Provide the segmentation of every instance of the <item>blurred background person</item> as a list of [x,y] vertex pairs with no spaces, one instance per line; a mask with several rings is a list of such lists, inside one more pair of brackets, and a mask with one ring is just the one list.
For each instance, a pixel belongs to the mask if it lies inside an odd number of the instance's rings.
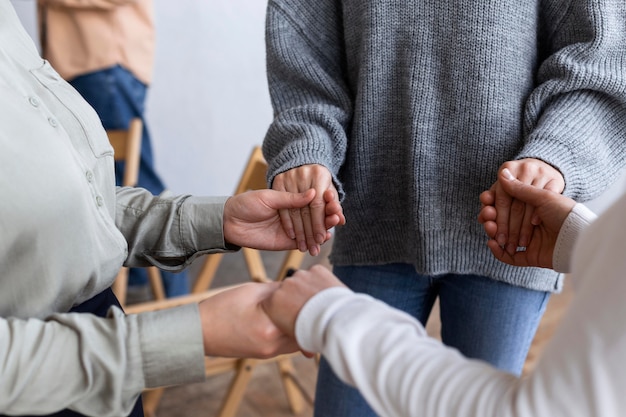
[[[127,129],[132,118],[140,118],[143,123],[140,169],[137,186],[145,188],[157,196],[167,190],[164,183],[156,171],[151,141],[144,114],[147,89],[152,79],[155,45],[155,32],[152,0],[38,0],[39,33],[43,57],[84,97],[97,112],[105,129]],[[189,280],[186,273],[175,274],[161,270],[166,296],[182,295],[189,292]],[[146,271],[141,269],[130,269],[129,284],[134,287],[147,285]],[[123,163],[116,165],[116,181],[119,186],[123,177]]]

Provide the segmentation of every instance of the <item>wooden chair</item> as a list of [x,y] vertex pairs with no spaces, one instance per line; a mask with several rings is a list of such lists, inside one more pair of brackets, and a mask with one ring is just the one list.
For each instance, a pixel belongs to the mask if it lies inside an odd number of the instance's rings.
[[[296,353],[265,360],[210,357],[205,358],[206,377],[235,371],[218,414],[219,417],[234,417],[256,366],[266,363],[276,363],[284,387],[291,411],[296,415],[302,412],[306,402],[312,405],[313,400],[299,384],[291,359],[302,354]],[[127,306],[126,311],[130,314],[156,310],[194,302],[198,302],[233,286],[210,289],[212,282],[224,254],[207,255],[192,288],[192,293],[188,295]],[[262,155],[260,147],[255,147],[245,168],[235,192],[236,194],[251,190],[266,188],[266,177],[267,165]],[[248,248],[242,249],[250,280],[257,282],[268,282],[273,279],[268,277],[260,251]],[[303,261],[305,254],[297,250],[285,251],[285,256],[275,279],[280,280],[284,279],[289,269],[297,269]],[[143,392],[144,413],[149,417],[154,416],[163,392],[162,388]]]
[[[124,130],[107,130],[107,136],[114,150],[114,157],[115,161],[124,161],[124,173],[122,183],[123,186],[135,186],[138,182],[142,133],[143,125],[141,119],[135,118],[130,121],[128,129]],[[122,267],[115,280],[112,288],[123,307],[126,303],[128,282],[128,268]],[[165,293],[160,272],[156,267],[148,267],[147,270],[150,285],[155,299],[165,299]]]

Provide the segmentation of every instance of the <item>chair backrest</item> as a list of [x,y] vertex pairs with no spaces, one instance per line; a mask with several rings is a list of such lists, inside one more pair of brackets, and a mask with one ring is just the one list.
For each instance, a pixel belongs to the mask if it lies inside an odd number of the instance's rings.
[[[141,118],[134,118],[130,121],[128,129],[106,130],[109,141],[114,149],[114,160],[124,162],[124,173],[122,181],[122,186],[136,186],[138,182],[143,124]],[[128,269],[123,267],[118,274],[112,286],[112,288],[122,306],[125,306],[128,282]],[[147,270],[150,286],[155,299],[165,299],[165,293],[160,273],[156,267],[148,267]]]
[[124,130],[107,130],[107,134],[110,142],[114,150],[114,160],[124,162],[124,174],[122,184],[124,186],[135,186],[138,182],[140,159],[141,145],[143,124],[141,119],[135,118],[130,121],[128,129]]
[[[269,279],[263,260],[261,251],[243,247],[242,251],[250,279],[257,282],[266,282],[272,280],[280,280],[284,279],[289,269],[298,269],[306,254],[297,250],[285,251],[285,256],[276,277]],[[247,191],[267,188],[266,174],[268,166],[262,154],[261,146],[257,146],[253,148],[235,191],[235,195]],[[221,261],[223,254],[217,253],[208,255],[207,256],[195,280],[192,291],[194,293],[202,292],[208,290],[211,286],[213,279]]]

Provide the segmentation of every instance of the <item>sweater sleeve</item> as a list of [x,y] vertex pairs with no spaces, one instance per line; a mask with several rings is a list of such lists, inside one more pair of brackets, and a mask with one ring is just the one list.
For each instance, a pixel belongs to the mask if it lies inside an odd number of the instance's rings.
[[341,16],[339,2],[332,0],[323,0],[314,2],[270,0],[268,4],[266,31],[267,68],[269,89],[275,116],[263,142],[263,151],[268,163],[268,181],[270,185],[277,174],[305,164],[320,164],[326,166],[333,175],[338,191],[343,195],[342,187],[336,175],[343,162],[347,146],[346,131],[352,116],[352,101],[349,89],[345,82],[345,54],[343,49]]
[[108,318],[100,318],[92,315],[76,313],[56,314],[45,320],[0,318],[0,370],[4,383],[0,384],[0,413],[18,415],[49,414],[67,408],[86,415],[103,417],[127,415],[144,388],[204,380],[204,355],[201,326],[197,305],[187,305],[175,309],[127,316],[115,306],[110,310]]
[[526,142],[518,157],[542,159],[560,170],[566,181],[565,194],[578,201],[587,201],[597,196],[609,186],[611,179],[618,178],[626,157],[626,142],[623,138],[626,133],[626,50],[626,4],[621,0],[561,0],[543,6],[539,46],[544,59],[540,62],[536,79],[536,87],[529,97],[524,113],[524,123]]

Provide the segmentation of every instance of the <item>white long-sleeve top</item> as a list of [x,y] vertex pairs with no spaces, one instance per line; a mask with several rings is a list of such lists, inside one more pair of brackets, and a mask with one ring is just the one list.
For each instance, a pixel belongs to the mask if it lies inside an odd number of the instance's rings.
[[110,286],[123,262],[129,266],[157,265],[163,268],[181,269],[199,254],[229,249],[224,241],[222,218],[225,198],[180,197],[156,198],[144,190],[115,187],[112,149],[97,115],[71,86],[39,56],[33,43],[21,25],[9,0],[0,0],[0,238],[0,414],[20,415],[49,414],[67,407],[88,416],[127,416],[143,388],[203,380],[204,376],[204,353],[200,319],[197,306],[191,305],[172,310],[126,317],[119,309],[113,307],[107,320],[88,314],[65,314],[71,307],[92,297]]
[[[332,288],[319,293],[304,306],[296,321],[296,336],[301,348],[310,351],[322,351],[339,377],[358,388],[380,416],[470,417],[623,417],[626,409],[626,263],[623,240],[626,221],[626,195],[589,226],[584,227],[596,217],[582,205],[576,205],[560,232],[555,262],[565,272],[570,264],[575,297],[559,327],[532,373],[526,377],[519,378],[495,369],[482,361],[466,359],[456,351],[427,336],[425,329],[413,318],[365,295],[356,294],[345,288]],[[566,248],[576,242],[572,257]]]

